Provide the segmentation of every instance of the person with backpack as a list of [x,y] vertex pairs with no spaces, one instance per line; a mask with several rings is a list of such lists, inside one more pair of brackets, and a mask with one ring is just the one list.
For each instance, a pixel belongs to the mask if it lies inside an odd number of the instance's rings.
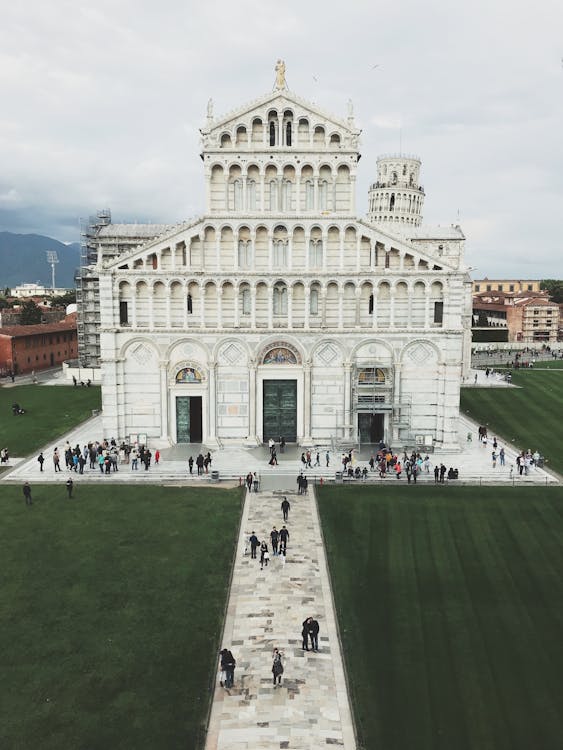
[[273,675],[273,684],[274,688],[281,685],[281,680],[284,670],[282,661],[283,655],[278,648],[274,648],[273,655],[272,673]]
[[41,451],[37,459],[37,460],[39,463],[40,467],[40,471],[43,472],[43,464],[45,460],[42,452]]

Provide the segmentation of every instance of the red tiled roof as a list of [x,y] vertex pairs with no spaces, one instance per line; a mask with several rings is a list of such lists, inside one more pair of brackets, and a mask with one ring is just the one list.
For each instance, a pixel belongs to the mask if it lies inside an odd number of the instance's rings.
[[54,323],[50,323],[30,325],[19,325],[0,327],[0,336],[4,336],[12,338],[16,338],[40,334],[41,335],[52,333],[61,333],[76,330],[77,326],[75,313],[67,316],[65,320]]

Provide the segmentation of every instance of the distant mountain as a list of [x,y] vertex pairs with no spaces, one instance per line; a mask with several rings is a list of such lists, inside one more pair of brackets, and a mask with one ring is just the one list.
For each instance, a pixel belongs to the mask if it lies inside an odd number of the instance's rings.
[[13,287],[22,283],[39,283],[51,287],[51,266],[47,263],[46,251],[51,250],[57,252],[59,262],[55,266],[55,283],[57,287],[74,288],[74,274],[80,263],[80,246],[78,242],[66,245],[50,237],[34,234],[19,234],[8,232],[0,232],[0,289],[7,287]]

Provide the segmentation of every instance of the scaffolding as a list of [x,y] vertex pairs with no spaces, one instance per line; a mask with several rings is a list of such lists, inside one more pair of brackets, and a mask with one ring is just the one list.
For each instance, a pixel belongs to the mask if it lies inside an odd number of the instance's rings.
[[98,367],[100,359],[100,344],[98,331],[100,323],[99,279],[95,269],[98,259],[98,245],[96,238],[101,228],[111,224],[111,209],[102,209],[85,221],[81,221],[80,231],[81,237],[81,264],[75,276],[77,311],[78,360],[81,367]]

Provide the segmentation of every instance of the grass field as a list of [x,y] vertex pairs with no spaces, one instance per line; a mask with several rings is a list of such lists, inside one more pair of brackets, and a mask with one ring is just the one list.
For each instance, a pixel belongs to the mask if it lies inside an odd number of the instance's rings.
[[561,417],[563,413],[563,372],[556,369],[542,371],[533,369],[513,371],[513,383],[521,388],[461,388],[461,410],[480,424],[488,425],[489,436],[496,434],[515,447],[526,449],[537,450],[547,458],[547,467],[563,474],[563,421]]
[[[49,441],[65,433],[77,424],[92,416],[92,409],[99,409],[101,405],[100,387],[94,386],[88,388],[56,386],[23,385],[10,388],[0,388],[0,448],[7,447],[13,456],[26,456],[45,445]],[[11,406],[15,401],[27,412],[20,416],[13,416]]]
[[0,649],[2,665],[0,748],[27,749],[147,750],[200,748],[216,671],[217,654],[241,505],[240,490],[131,487],[98,488],[84,484],[76,489],[76,499],[68,500],[63,486],[33,486],[34,506],[26,508],[20,487],[1,487],[2,521],[0,536]]
[[563,624],[563,489],[460,487],[439,491],[423,487],[386,490],[361,486],[348,493],[337,487],[324,487],[319,494],[320,509],[356,719],[362,747],[395,750],[556,750],[563,743],[563,650],[560,643]]

